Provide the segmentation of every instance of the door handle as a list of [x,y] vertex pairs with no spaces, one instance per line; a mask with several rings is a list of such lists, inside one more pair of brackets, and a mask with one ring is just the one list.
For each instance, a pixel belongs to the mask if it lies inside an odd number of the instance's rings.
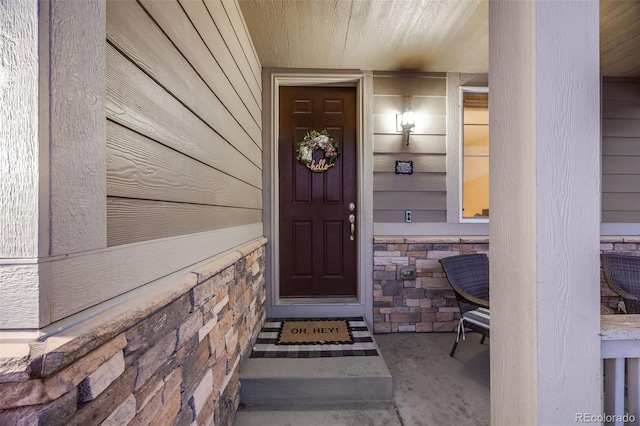
[[352,242],[355,238],[354,236],[355,230],[355,222],[356,218],[355,215],[351,214],[349,215],[350,229],[350,239]]

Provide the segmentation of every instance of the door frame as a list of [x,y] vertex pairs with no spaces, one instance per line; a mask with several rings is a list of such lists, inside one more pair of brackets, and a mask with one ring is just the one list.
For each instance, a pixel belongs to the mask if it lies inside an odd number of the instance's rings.
[[[299,317],[362,316],[371,326],[373,322],[373,206],[372,178],[373,171],[372,120],[372,72],[303,72],[295,70],[279,70],[263,69],[263,91],[265,111],[263,111],[263,133],[266,145],[263,149],[263,221],[265,228],[265,235],[268,239],[266,262],[266,308],[268,317]],[[279,180],[278,165],[279,105],[279,86],[324,86],[322,85],[356,87],[356,109],[357,131],[356,131],[358,203],[356,212],[358,228],[357,239],[357,297],[346,299],[280,299],[279,294]]]

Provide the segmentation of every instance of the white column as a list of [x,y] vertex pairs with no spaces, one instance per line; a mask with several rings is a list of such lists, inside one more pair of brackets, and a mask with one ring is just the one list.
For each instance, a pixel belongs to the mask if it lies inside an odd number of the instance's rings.
[[40,57],[47,57],[48,48],[42,48],[40,28],[39,4],[35,1],[0,2],[0,29],[1,35],[0,47],[0,260],[0,328],[36,328],[45,305],[40,299],[40,268],[36,261],[39,256],[46,256],[49,250],[48,205],[48,166],[49,157],[48,140],[42,140],[41,135],[48,135],[48,118],[40,114],[41,100],[39,83],[43,73],[40,63]]
[[38,232],[39,228],[39,158],[41,147],[39,142],[38,95],[39,68],[38,63],[38,4],[34,2],[1,2],[0,7],[0,27],[5,41],[0,45],[0,208],[0,258],[12,258],[37,257],[39,252]]
[[577,413],[601,414],[601,394],[599,320],[600,127],[599,42],[599,3],[594,0],[570,1],[525,1],[491,0],[489,10],[491,163],[490,167],[491,215],[490,229],[492,338],[491,345],[491,424],[575,424]]

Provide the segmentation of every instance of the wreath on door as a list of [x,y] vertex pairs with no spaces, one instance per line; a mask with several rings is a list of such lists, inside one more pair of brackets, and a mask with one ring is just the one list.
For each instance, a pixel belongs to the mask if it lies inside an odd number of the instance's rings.
[[[302,141],[298,142],[297,147],[297,160],[301,162],[314,172],[322,172],[333,166],[335,161],[340,155],[338,150],[339,145],[329,134],[325,128],[320,132],[313,130],[306,134]],[[323,157],[317,164],[313,158],[313,154],[320,148],[324,153]]]

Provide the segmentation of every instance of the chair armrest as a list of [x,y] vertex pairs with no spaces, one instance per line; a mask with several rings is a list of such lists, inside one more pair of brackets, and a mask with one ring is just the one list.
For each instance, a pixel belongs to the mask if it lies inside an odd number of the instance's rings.
[[636,301],[640,301],[640,297],[637,296],[627,292],[621,288],[615,285],[613,286],[610,285],[610,288],[616,293],[624,299],[629,300]]
[[459,288],[452,286],[455,292],[459,298],[468,303],[484,308],[489,309],[489,301],[476,297],[470,294]]

